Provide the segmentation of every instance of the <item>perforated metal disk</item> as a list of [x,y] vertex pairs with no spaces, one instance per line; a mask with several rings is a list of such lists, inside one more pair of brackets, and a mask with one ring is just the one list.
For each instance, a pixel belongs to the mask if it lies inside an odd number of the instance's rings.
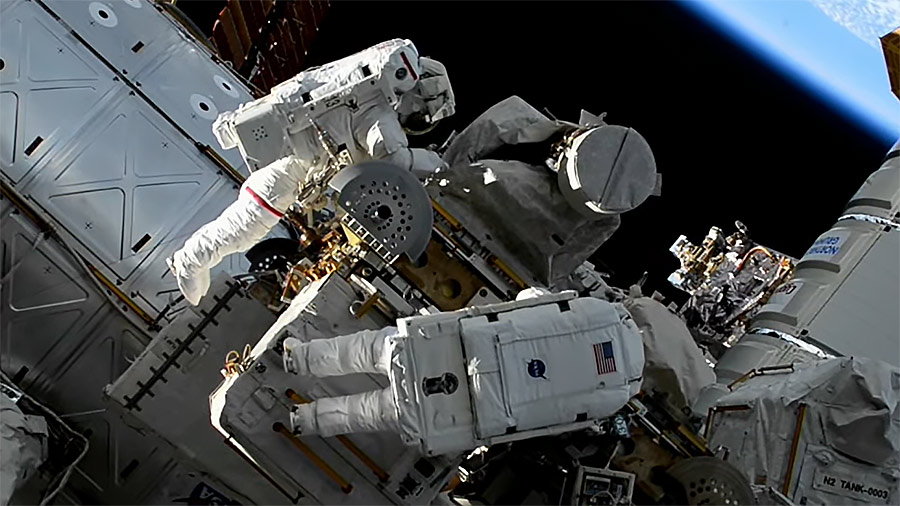
[[[361,237],[368,242],[377,242],[376,251],[384,257],[406,254],[414,261],[426,250],[433,224],[433,217],[430,199],[424,187],[412,173],[393,164],[380,161],[368,161],[346,168],[332,179],[330,186],[339,192],[339,206],[372,237]],[[384,248],[390,255],[381,254]]]
[[680,461],[667,470],[666,473],[682,485],[689,505],[751,505],[756,503],[749,482],[742,472],[729,463],[714,457],[694,457]]

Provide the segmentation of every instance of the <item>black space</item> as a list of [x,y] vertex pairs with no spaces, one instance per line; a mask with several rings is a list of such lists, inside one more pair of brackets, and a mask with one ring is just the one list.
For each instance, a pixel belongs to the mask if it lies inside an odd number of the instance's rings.
[[[793,256],[800,256],[819,234],[829,228],[868,174],[876,170],[889,147],[772,69],[674,2],[360,2],[334,1],[308,56],[310,66],[327,62],[394,37],[412,39],[421,53],[445,63],[457,98],[457,114],[425,139],[412,139],[416,143],[441,142],[452,129],[460,130],[489,106],[514,94],[562,119],[577,121],[581,107],[594,113],[608,112],[607,122],[636,128],[650,143],[663,179],[663,197],[650,199],[639,208],[624,215],[621,228],[593,257],[614,273],[613,282],[623,287],[637,280],[645,269],[651,274],[644,291],[656,289],[670,296],[676,293],[664,279],[679,266],[667,249],[681,233],[697,244],[713,224],[731,234],[735,219],[746,223],[755,241]],[[217,2],[199,2],[218,13]],[[208,21],[197,21],[205,31],[211,29]]]

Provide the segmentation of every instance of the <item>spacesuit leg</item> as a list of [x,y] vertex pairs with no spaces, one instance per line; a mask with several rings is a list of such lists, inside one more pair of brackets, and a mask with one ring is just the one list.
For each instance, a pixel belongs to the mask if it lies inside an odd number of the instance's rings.
[[293,407],[290,416],[292,428],[295,434],[306,435],[317,435],[325,437],[357,432],[390,431],[399,432],[398,411],[390,387],[385,389],[346,396],[320,399],[307,404],[300,404]]
[[306,343],[294,338],[285,339],[283,346],[284,350],[283,358],[285,371],[299,375],[320,377],[335,376],[357,373],[372,373],[388,375],[390,369],[391,357],[394,347],[391,339],[398,334],[395,327],[387,327],[379,330],[365,330],[355,333],[328,339],[318,339]]
[[191,236],[182,248],[176,252],[169,261],[169,266],[175,275],[179,288],[189,303],[196,306],[209,289],[210,279],[209,270],[220,262],[227,255],[247,249],[264,237],[279,219],[260,206],[248,193],[242,191],[239,195],[238,200],[230,205],[217,219],[205,225]]
[[306,170],[290,156],[276,161],[252,174],[243,184],[237,200],[233,203],[215,220],[205,225],[192,235],[168,262],[176,278],[180,290],[191,304],[196,305],[209,288],[210,279],[209,270],[217,265],[226,256],[249,249],[267,234],[279,221],[283,213],[294,201],[298,192],[299,184]]

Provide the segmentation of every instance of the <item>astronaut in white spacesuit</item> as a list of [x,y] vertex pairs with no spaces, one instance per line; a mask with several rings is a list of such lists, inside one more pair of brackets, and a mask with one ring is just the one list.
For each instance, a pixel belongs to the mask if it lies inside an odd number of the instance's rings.
[[422,177],[432,173],[444,164],[433,151],[409,147],[405,132],[418,133],[455,112],[454,96],[443,64],[420,56],[409,40],[396,39],[372,47],[344,59],[305,71],[274,88],[269,95],[220,116],[213,125],[214,132],[224,148],[239,147],[249,166],[265,166],[254,172],[243,184],[237,200],[216,219],[196,231],[168,262],[186,299],[195,306],[210,287],[209,270],[230,254],[245,251],[264,237],[277,223],[297,198],[301,187],[320,175],[327,165],[334,162],[334,150],[345,149],[353,163],[374,159],[389,161]]
[[644,362],[641,335],[624,306],[590,297],[576,298],[574,291],[557,294],[531,290],[522,293],[516,301],[398,320],[398,326],[307,342],[288,337],[283,344],[285,370],[298,375],[319,377],[366,373],[387,375],[391,383],[386,389],[341,397],[321,398],[310,403],[295,405],[289,415],[294,432],[300,435],[331,436],[355,432],[396,431],[407,445],[421,445],[426,454],[461,452],[502,438],[512,440],[581,429],[620,410],[640,389]]

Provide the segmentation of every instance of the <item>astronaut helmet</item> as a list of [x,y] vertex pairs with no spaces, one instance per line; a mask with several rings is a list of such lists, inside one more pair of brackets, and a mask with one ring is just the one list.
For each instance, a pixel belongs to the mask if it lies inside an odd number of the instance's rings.
[[448,117],[455,113],[455,99],[445,66],[438,61],[422,56],[419,60],[422,71],[421,75],[415,87],[411,90],[401,95],[397,110],[400,122],[407,134],[414,135],[420,135],[431,131],[441,119]]

